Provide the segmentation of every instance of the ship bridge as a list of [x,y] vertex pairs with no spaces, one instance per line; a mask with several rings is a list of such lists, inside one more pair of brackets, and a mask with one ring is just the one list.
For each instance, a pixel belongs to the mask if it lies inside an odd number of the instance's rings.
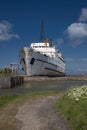
[[49,43],[32,43],[31,46],[33,48],[43,48],[50,47]]
[[36,51],[45,55],[46,56],[48,56],[52,58],[55,58],[55,54],[56,52],[55,47],[53,47],[50,43],[46,42],[42,42],[38,43],[33,43],[31,44],[31,48]]

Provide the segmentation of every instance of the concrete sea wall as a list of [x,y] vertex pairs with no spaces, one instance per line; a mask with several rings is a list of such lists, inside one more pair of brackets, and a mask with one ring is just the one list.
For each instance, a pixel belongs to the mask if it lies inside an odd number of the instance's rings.
[[0,88],[12,88],[22,84],[25,83],[32,81],[32,82],[35,81],[46,81],[49,80],[47,81],[54,80],[87,80],[87,75],[82,75],[74,76],[70,76],[58,77],[54,77],[40,76],[32,76],[32,77],[24,75],[20,75],[16,76],[0,76]]
[[87,75],[81,75],[73,76],[74,75],[70,76],[58,77],[54,77],[40,76],[34,76],[30,77],[28,76],[24,76],[24,82],[37,81],[45,81],[49,80],[47,81],[56,80],[87,80]]
[[12,88],[18,86],[16,85],[20,85],[24,83],[24,77],[22,76],[0,76],[0,88]]

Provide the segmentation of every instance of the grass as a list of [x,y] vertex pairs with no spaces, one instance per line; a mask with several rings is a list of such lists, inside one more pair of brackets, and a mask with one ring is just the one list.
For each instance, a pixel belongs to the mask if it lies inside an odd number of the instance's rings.
[[18,99],[18,95],[4,95],[6,96],[1,96],[0,99],[0,108],[4,107],[6,105],[10,102],[16,99],[17,97]]
[[[82,89],[81,88],[77,88],[76,91],[77,94],[74,96],[70,95],[72,97],[67,96],[70,94],[68,92],[70,92],[70,90],[67,90],[69,91],[65,93],[65,94],[57,103],[57,105],[56,103],[58,109],[60,109],[60,111],[64,114],[67,119],[68,120],[69,120],[73,129],[74,130],[87,130],[87,98],[83,98],[84,96],[84,95],[78,98],[78,99],[77,101],[76,95],[78,95],[79,90],[77,93],[77,91],[78,89]],[[75,88],[71,90],[74,92],[75,94]],[[86,93],[87,95],[87,91],[85,91]]]
[[23,95],[10,95],[12,94],[1,96],[0,99],[0,110],[6,107],[7,105],[12,103],[13,101],[14,103],[17,102],[15,103],[25,102],[23,101],[33,98],[31,99],[36,98],[41,96],[54,95],[59,94],[59,92],[57,91],[50,91],[48,92],[35,92]]
[[15,120],[15,116],[18,110],[18,101],[16,100],[20,99],[20,96],[16,95],[4,95],[6,96],[1,96],[0,99],[0,130],[18,130],[19,125],[20,127],[20,123],[16,118]]

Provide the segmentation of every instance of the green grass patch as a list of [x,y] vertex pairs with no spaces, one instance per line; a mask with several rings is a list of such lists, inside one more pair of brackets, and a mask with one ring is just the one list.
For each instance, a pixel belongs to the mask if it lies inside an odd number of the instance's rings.
[[[68,120],[69,120],[72,126],[73,130],[87,130],[87,98],[84,98],[83,99],[81,94],[81,98],[79,95],[78,101],[76,95],[78,95],[79,90],[78,92],[77,90],[80,89],[82,89],[80,88],[82,87],[78,88],[77,87],[76,92],[74,87],[72,90],[73,92],[73,89],[75,94],[77,94],[74,96],[70,95],[69,97],[69,93],[71,92],[69,89],[65,94],[57,103],[57,105],[56,103],[58,109],[60,109],[60,111],[64,114],[67,119]],[[86,90],[85,93],[87,92]],[[82,96],[84,97],[84,95]]]
[[0,110],[3,106],[3,108],[7,105],[13,101],[17,100],[15,101],[17,102],[21,102],[31,98],[36,98],[37,97],[51,95],[55,95],[59,93],[58,91],[50,91],[48,92],[35,92],[23,95],[15,95],[11,94],[2,96],[0,98]]
[[4,95],[6,96],[1,96],[0,99],[0,108],[4,107],[5,105],[19,97],[18,95]]

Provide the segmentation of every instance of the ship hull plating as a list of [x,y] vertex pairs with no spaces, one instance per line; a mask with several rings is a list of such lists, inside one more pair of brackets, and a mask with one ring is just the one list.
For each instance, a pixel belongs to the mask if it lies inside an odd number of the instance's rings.
[[24,50],[25,54],[23,55],[22,53],[21,58],[21,63],[23,67],[23,69],[26,75],[31,76],[64,76],[65,74],[65,70],[63,67],[62,69],[60,65],[59,67],[58,60],[59,59],[50,58],[50,57],[43,54],[41,54],[41,53],[29,48],[25,48],[25,52]]

